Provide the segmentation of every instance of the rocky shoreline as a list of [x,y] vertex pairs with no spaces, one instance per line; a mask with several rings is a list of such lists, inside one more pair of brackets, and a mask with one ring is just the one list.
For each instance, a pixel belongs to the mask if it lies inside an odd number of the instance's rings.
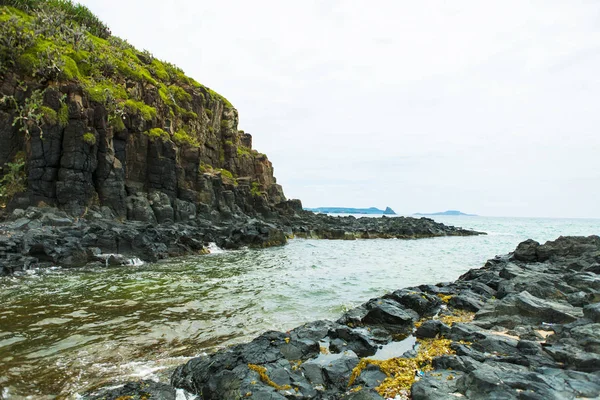
[[149,398],[174,399],[193,393],[204,399],[284,399],[305,398],[328,399],[445,399],[459,397],[474,399],[554,399],[599,398],[600,388],[600,236],[562,237],[542,245],[532,240],[521,243],[513,253],[489,260],[482,268],[470,270],[454,282],[405,288],[371,300],[345,314],[336,321],[315,321],[286,332],[266,332],[250,342],[221,350],[211,355],[194,358],[174,371],[170,385],[147,381],[131,382],[124,386],[84,395],[84,399]]
[[82,218],[76,218],[59,209],[30,207],[25,210],[17,209],[10,213],[4,222],[0,222],[0,276],[34,268],[41,268],[54,266],[75,267],[96,263],[100,267],[110,265],[127,265],[137,258],[147,262],[152,262],[169,257],[206,253],[210,242],[226,249],[236,249],[244,246],[261,248],[285,244],[291,237],[349,240],[375,238],[399,238],[406,239],[442,236],[468,236],[482,233],[444,225],[427,218],[370,218],[336,217],[315,214],[301,210],[301,202],[290,201],[279,213],[268,219],[259,219],[240,214],[223,220],[222,214],[198,216],[183,222],[174,222],[170,220],[160,224],[128,220],[121,221],[103,213],[101,209],[88,211]]

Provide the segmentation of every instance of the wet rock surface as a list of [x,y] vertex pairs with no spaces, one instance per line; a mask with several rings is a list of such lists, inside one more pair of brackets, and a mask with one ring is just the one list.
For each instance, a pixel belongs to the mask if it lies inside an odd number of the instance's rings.
[[146,204],[134,213],[147,215],[144,221],[118,219],[116,215],[107,207],[92,209],[77,217],[53,207],[17,209],[8,214],[0,225],[0,276],[30,269],[56,266],[67,267],[78,267],[94,262],[104,266],[129,265],[138,259],[152,262],[169,257],[207,253],[206,247],[212,242],[225,249],[236,249],[244,246],[261,248],[286,244],[288,238],[304,231],[309,223],[318,224],[320,231],[346,228],[350,234],[362,237],[365,232],[371,232],[369,237],[376,237],[377,231],[387,237],[394,232],[400,237],[405,237],[406,232],[410,232],[411,237],[421,237],[455,235],[471,235],[479,233],[443,225],[427,219],[399,218],[336,218],[316,215],[302,210],[299,202],[290,201],[285,209],[270,218],[257,218],[241,213],[226,216],[207,209],[194,214],[193,219],[180,217],[186,209],[176,202],[174,210],[167,199],[157,194],[152,204],[141,200],[133,205]]
[[[600,394],[600,339],[598,274],[589,270],[600,261],[600,236],[562,237],[543,245],[533,244],[534,254],[547,254],[542,259],[529,257],[525,261],[516,252],[489,260],[483,268],[471,270],[452,283],[406,288],[369,301],[345,314],[337,321],[318,321],[309,323],[287,332],[266,332],[251,342],[224,349],[210,355],[195,358],[177,368],[171,377],[171,385],[205,399],[231,399],[244,397],[260,399],[375,399],[382,398],[445,399],[459,397],[471,399],[555,399],[598,398]],[[402,343],[415,343],[413,335],[419,338],[409,351]],[[395,355],[385,351],[392,346],[398,346]],[[526,241],[529,255],[532,244]]]

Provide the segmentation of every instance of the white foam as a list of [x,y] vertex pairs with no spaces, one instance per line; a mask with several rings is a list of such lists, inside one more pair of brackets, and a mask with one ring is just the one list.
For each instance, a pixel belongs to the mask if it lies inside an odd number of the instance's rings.
[[136,257],[127,260],[127,266],[140,266],[144,265],[144,262],[140,259]]
[[198,398],[198,396],[193,394],[189,393],[182,389],[176,389],[176,400],[194,400]]
[[210,242],[207,247],[208,250],[210,254],[220,254],[225,252],[225,251],[217,246],[215,242]]

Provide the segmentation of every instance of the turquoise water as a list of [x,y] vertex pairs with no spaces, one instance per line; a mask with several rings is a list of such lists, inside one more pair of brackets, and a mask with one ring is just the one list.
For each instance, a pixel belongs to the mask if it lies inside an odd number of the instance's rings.
[[267,329],[288,330],[307,321],[324,318],[335,319],[344,311],[385,292],[412,285],[453,280],[471,268],[479,267],[489,258],[512,251],[518,243],[529,238],[543,242],[564,235],[581,235],[600,234],[600,220],[467,217],[434,217],[438,222],[488,232],[487,236],[438,238],[414,240],[379,239],[350,241],[292,240],[287,246],[262,250],[216,251],[211,255],[190,257],[134,267],[92,269],[47,269],[16,277],[0,278],[0,398],[19,399],[29,396],[36,399],[75,398],[75,394],[93,386],[116,380],[125,380],[143,377],[167,381],[171,369],[191,357],[221,347],[247,340]]

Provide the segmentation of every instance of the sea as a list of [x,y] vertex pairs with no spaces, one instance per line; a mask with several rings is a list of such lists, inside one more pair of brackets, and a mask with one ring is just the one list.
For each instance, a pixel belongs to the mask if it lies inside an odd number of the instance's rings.
[[126,267],[64,269],[59,267],[29,271],[21,275],[0,278],[0,399],[77,399],[81,393],[92,388],[132,380],[147,379],[168,382],[173,368],[193,357],[249,340],[267,330],[287,331],[306,322],[319,319],[337,319],[344,312],[374,297],[411,285],[452,281],[470,269],[481,267],[487,259],[513,251],[518,243],[530,238],[542,243],[566,235],[586,236],[600,233],[600,220],[458,216],[434,216],[435,221],[485,232],[484,236],[462,237],[444,237],[412,240],[380,239],[341,241],[294,239],[283,247],[224,251],[211,244],[212,254],[171,259],[153,264],[134,263]]

